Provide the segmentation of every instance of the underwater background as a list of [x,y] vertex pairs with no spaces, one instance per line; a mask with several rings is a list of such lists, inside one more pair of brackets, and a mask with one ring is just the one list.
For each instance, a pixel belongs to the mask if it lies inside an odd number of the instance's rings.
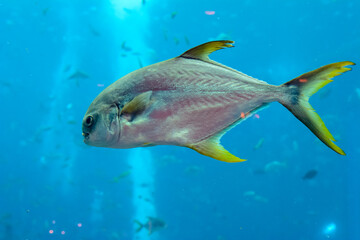
[[[131,149],[113,149],[90,147],[84,144],[81,130],[82,118],[93,99],[106,87],[124,75],[141,67],[177,56],[192,47],[211,40],[227,39],[236,41],[235,48],[219,51],[211,55],[212,59],[272,84],[279,85],[304,73],[333,62],[346,61],[360,62],[360,1],[334,0],[274,0],[208,1],[172,0],[78,0],[74,1],[52,0],[0,0],[0,30],[1,42],[0,65],[0,124],[1,128],[0,151],[0,239],[10,240],[15,239],[140,239],[193,239],[222,240],[245,239],[287,239],[310,240],[333,239],[360,239],[360,74],[359,65],[353,66],[353,70],[335,78],[333,82],[314,95],[310,101],[348,156],[337,155],[318,140],[307,128],[279,103],[273,103],[227,133],[221,143],[232,153],[249,161],[230,164],[211,159],[186,148],[171,146]],[[145,224],[149,221],[149,216],[167,224],[155,229],[150,236],[146,225],[137,233],[139,225],[135,220]]]

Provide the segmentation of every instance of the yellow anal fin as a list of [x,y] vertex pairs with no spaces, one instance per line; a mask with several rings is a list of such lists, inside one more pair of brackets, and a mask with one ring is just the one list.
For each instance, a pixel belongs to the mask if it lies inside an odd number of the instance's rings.
[[221,41],[213,41],[202,44],[191,49],[180,55],[180,57],[196,59],[202,60],[207,62],[210,61],[209,57],[208,57],[212,52],[225,48],[235,47],[232,45],[235,41],[227,40],[223,40]]
[[145,142],[147,143],[143,143],[142,147],[149,147],[156,146],[156,144],[149,142]]
[[210,137],[195,144],[193,144],[188,145],[186,146],[198,152],[203,155],[208,156],[217,160],[218,160],[231,163],[235,162],[239,162],[246,161],[245,159],[241,159],[228,152],[224,147],[220,144],[218,136],[214,136]]

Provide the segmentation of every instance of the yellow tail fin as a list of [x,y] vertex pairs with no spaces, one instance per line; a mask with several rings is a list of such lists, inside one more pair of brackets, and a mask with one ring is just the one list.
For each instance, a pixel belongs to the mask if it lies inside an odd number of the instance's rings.
[[347,71],[351,70],[351,68],[346,68],[347,65],[355,65],[355,63],[348,61],[340,62],[327,65],[313,71],[304,74],[282,85],[288,87],[290,91],[290,98],[285,101],[279,101],[302,122],[325,144],[330,148],[341,155],[345,155],[345,152],[334,143],[335,139],[331,134],[320,117],[311,106],[308,99],[320,89],[332,81],[331,78],[339,75]]

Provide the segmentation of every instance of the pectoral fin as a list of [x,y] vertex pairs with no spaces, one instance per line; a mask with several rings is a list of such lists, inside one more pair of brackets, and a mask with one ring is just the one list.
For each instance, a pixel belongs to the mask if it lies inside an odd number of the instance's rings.
[[132,115],[137,114],[142,112],[147,108],[150,103],[151,100],[150,100],[152,93],[152,91],[148,91],[138,95],[133,99],[131,101],[124,105],[123,109],[121,110],[121,114],[130,114]]
[[221,145],[219,141],[223,134],[223,131],[222,133],[215,135],[195,144],[188,145],[186,146],[206,156],[208,156],[215,159],[226,162],[239,162],[246,161],[245,159],[241,159],[235,156],[230,153]]

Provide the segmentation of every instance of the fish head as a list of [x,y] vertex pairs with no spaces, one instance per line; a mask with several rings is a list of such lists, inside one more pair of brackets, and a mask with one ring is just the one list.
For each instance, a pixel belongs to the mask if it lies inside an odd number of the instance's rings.
[[84,136],[84,140],[85,144],[98,147],[113,147],[119,140],[121,132],[120,115],[120,107],[117,101],[112,101],[107,97],[103,98],[100,94],[90,106],[85,115],[82,122],[82,135]]

